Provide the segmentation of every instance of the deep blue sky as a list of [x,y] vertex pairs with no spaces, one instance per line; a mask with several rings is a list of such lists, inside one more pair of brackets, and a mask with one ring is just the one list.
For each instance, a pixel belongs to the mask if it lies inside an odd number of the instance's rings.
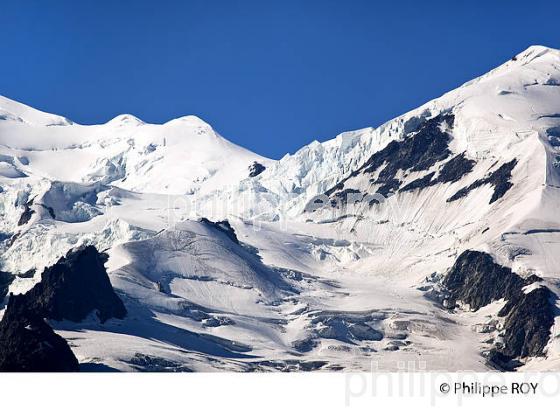
[[560,49],[560,1],[390,1],[231,1],[39,1],[0,1],[0,94],[43,110],[60,114],[84,124],[104,122],[121,113],[131,113],[149,122],[163,122],[182,115],[195,114],[206,120],[226,138],[266,156],[278,158],[316,139],[326,141],[342,131],[378,125],[425,102],[498,65],[532,44],[541,44]]

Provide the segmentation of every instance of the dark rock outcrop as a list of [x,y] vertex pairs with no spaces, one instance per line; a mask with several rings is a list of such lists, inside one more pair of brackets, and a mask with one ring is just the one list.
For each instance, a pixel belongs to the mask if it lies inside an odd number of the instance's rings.
[[18,226],[21,226],[27,224],[30,220],[32,216],[35,212],[31,207],[33,205],[34,199],[30,200],[24,204],[24,209],[18,221]]
[[41,281],[25,294],[25,302],[29,311],[39,314],[46,318],[59,321],[64,320],[79,322],[86,318],[90,313],[95,312],[101,322],[114,318],[123,319],[127,313],[123,303],[115,293],[110,282],[104,265],[107,255],[98,252],[94,246],[87,246],[71,251],[54,265],[45,269],[42,274]]
[[446,296],[446,307],[454,308],[459,301],[468,304],[470,308],[476,310],[498,300],[505,299],[507,302],[497,315],[505,318],[501,335],[504,342],[492,349],[487,358],[491,365],[501,370],[511,370],[520,365],[518,359],[544,355],[544,349],[550,338],[556,312],[554,303],[555,295],[545,286],[538,286],[526,293],[525,287],[541,280],[538,276],[532,275],[524,279],[508,268],[495,263],[491,256],[482,252],[467,250],[461,254],[442,282]]
[[396,178],[398,171],[421,171],[429,169],[436,163],[445,159],[450,156],[451,152],[448,147],[451,137],[448,133],[441,130],[441,125],[445,123],[451,127],[455,117],[451,114],[442,114],[425,121],[414,135],[408,137],[401,141],[392,141],[383,149],[377,152],[359,169],[357,173],[373,173],[385,165],[374,183],[382,185],[377,192],[385,196],[397,190],[400,186],[400,182]]
[[20,278],[33,278],[36,272],[36,270],[37,269],[33,268],[21,273],[19,273],[16,275]]
[[11,296],[6,311],[0,325],[0,372],[60,372],[79,371],[78,361],[64,339],[55,333],[40,315],[28,310],[25,295]]
[[442,183],[454,182],[458,181],[462,178],[467,174],[471,172],[476,162],[470,159],[466,158],[464,153],[457,155],[444,164],[436,181]]
[[[370,206],[383,202],[381,197],[386,199],[398,191],[404,192],[422,189],[441,183],[449,183],[456,182],[472,171],[476,162],[467,158],[464,153],[453,156],[449,146],[452,136],[447,130],[453,126],[454,115],[448,111],[428,119],[424,117],[415,118],[412,126],[404,129],[405,137],[401,140],[393,140],[382,149],[376,152],[359,168],[324,193],[328,201],[322,199],[318,202],[314,197],[306,206],[305,212],[314,211],[328,204],[332,207],[344,207],[351,202],[367,202]],[[367,176],[371,174],[369,182],[372,187],[371,192],[363,192],[344,186],[353,178],[360,176]],[[441,163],[437,178],[435,170],[405,185],[398,175],[429,170]],[[350,194],[355,201],[348,201]]]
[[434,181],[432,179],[436,172],[432,172],[422,177],[415,180],[414,180],[406,185],[399,190],[402,192],[404,192],[422,189],[434,185]]
[[294,342],[293,341],[292,347],[297,351],[301,353],[306,353],[311,351],[320,344],[319,343],[318,341],[312,338],[308,338],[306,339],[298,340]]
[[506,355],[495,349],[491,349],[486,357],[487,363],[490,367],[500,371],[515,371],[516,368],[522,365],[521,362]]
[[554,323],[554,314],[551,301],[555,299],[555,295],[546,287],[540,287],[526,294],[521,293],[519,298],[513,299],[509,301],[499,314],[499,316],[506,316],[503,336],[504,346],[501,352],[511,358],[519,357],[538,356],[542,355],[543,351],[549,340],[550,336],[550,330]]
[[477,180],[468,186],[461,189],[448,199],[447,202],[453,202],[468,195],[472,191],[484,185],[492,185],[494,188],[494,192],[489,203],[491,204],[504,196],[506,193],[513,185],[510,180],[512,175],[511,174],[517,163],[516,158],[511,161],[504,164],[484,178]]
[[218,230],[223,233],[235,243],[239,245],[239,241],[235,232],[234,228],[230,225],[229,221],[225,220],[216,222],[211,221],[208,219],[203,217],[199,221],[213,228]]
[[10,284],[14,281],[14,277],[11,273],[7,272],[0,271],[0,303],[1,305],[3,301],[7,294]]
[[408,137],[401,141],[392,141],[383,149],[375,153],[362,167],[359,171],[366,173],[371,173],[378,169],[385,163],[387,164],[380,175],[380,179],[389,179],[393,178],[398,170],[403,170],[420,171],[428,169],[436,163],[448,157],[451,153],[449,150],[448,145],[450,138],[449,134],[441,130],[441,124],[453,125],[454,117],[452,114],[442,114],[424,122],[419,129],[416,134]]
[[432,172],[411,182],[399,190],[405,192],[419,189],[423,189],[440,183],[451,183],[456,182],[472,171],[476,162],[465,157],[465,153],[463,153],[453,157],[444,164],[439,173],[438,177],[434,179],[435,172]]
[[494,301],[501,299],[509,300],[525,286],[522,278],[512,272],[509,268],[496,264],[490,255],[482,252],[467,250],[460,255],[451,269],[443,280],[443,284],[448,292],[446,304],[450,307],[454,307],[458,301],[468,304],[472,310],[476,310]]
[[79,371],[79,364],[65,340],[54,332],[45,320],[67,320],[79,322],[94,311],[101,322],[111,318],[123,318],[127,313],[123,303],[114,292],[105,269],[106,255],[97,251],[94,246],[85,246],[69,252],[66,256],[59,259],[57,263],[43,271],[40,282],[24,295],[11,295],[0,326],[0,371]]
[[[391,141],[386,147],[375,153],[357,170],[353,172],[344,180],[324,193],[338,203],[337,193],[348,179],[361,175],[373,174],[380,170],[378,175],[369,181],[378,188],[371,194],[379,194],[387,197],[399,190],[403,182],[396,177],[400,171],[409,172],[424,171],[429,169],[437,163],[445,160],[450,157],[452,153],[449,149],[449,143],[452,137],[448,132],[442,131],[442,125],[452,126],[454,119],[454,115],[450,113],[443,113],[433,118],[425,120],[414,131],[409,133],[404,139]],[[417,187],[421,183],[430,181],[426,180],[416,183]],[[414,189],[414,186],[408,186],[406,190]],[[378,203],[378,201],[370,201],[370,203]]]
[[249,166],[249,177],[255,177],[262,173],[266,168],[265,166],[255,161],[254,163]]

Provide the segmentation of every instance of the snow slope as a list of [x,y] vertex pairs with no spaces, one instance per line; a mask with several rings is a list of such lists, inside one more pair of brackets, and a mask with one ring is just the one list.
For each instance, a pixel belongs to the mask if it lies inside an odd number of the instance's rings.
[[[112,283],[130,314],[123,320],[54,323],[55,329],[66,338],[85,369],[193,371],[224,370],[366,370],[376,366],[383,370],[397,370],[402,362],[413,363],[413,370],[488,370],[485,355],[501,338],[498,313],[506,301],[498,299],[478,310],[447,310],[428,297],[464,250],[481,250],[523,278],[536,275],[543,281],[524,290],[528,293],[544,285],[558,295],[560,252],[560,228],[556,212],[560,199],[560,51],[534,45],[494,70],[382,126],[344,133],[325,143],[314,142],[278,161],[268,160],[226,141],[196,116],[183,117],[161,125],[147,124],[127,114],[100,125],[82,126],[4,98],[0,99],[0,269],[16,274],[9,291],[26,292],[39,278],[38,273],[72,248],[91,243],[110,255],[107,265]],[[557,370],[560,362],[557,325],[552,328],[544,357],[523,357],[521,369]],[[267,167],[260,175],[249,177],[248,167],[256,161]],[[230,225],[210,222],[228,219]]]

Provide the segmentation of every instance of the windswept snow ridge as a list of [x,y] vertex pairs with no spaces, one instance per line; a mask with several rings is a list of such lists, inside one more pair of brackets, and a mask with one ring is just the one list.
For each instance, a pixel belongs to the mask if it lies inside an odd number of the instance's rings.
[[560,196],[560,51],[535,45],[486,74],[379,127],[346,132],[325,143],[314,142],[275,162],[230,143],[199,118],[190,115],[159,125],[146,123],[131,115],[121,115],[102,125],[83,126],[0,97],[0,295],[26,293],[41,280],[39,273],[74,249],[95,249],[109,255],[106,267],[111,281],[128,314],[100,322],[93,314],[78,323],[64,319],[50,323],[69,343],[83,370],[159,371],[257,371],[369,370],[374,363],[380,370],[396,370],[404,360],[419,370],[559,370],[558,317],[560,230],[557,214]]

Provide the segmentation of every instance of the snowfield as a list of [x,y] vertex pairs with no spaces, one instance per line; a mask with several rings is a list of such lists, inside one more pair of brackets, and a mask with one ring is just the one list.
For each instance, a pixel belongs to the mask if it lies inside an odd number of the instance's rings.
[[[555,312],[552,327],[524,315],[532,293],[543,287],[559,296],[560,236],[560,51],[534,45],[499,67],[422,106],[379,127],[346,132],[325,143],[314,142],[275,162],[228,142],[201,119],[189,115],[160,125],[145,123],[131,115],[121,115],[105,124],[84,126],[0,96],[0,270],[15,275],[8,292],[25,293],[41,280],[41,272],[73,248],[90,244],[110,255],[106,265],[111,283],[128,310],[127,317],[101,323],[93,316],[81,322],[50,321],[57,333],[66,339],[84,371],[212,371],[403,370],[484,371],[500,367],[488,359],[491,350],[510,349],[508,335],[522,321],[548,333],[544,347],[526,332],[523,347],[540,353],[514,355],[517,370],[560,370],[560,320]],[[525,281],[521,291],[501,298],[483,279],[459,290],[465,297],[455,306],[447,306],[442,281],[464,251],[482,251],[498,265]],[[463,300],[484,301],[478,309]],[[557,299],[550,297],[550,309],[556,311]]]

